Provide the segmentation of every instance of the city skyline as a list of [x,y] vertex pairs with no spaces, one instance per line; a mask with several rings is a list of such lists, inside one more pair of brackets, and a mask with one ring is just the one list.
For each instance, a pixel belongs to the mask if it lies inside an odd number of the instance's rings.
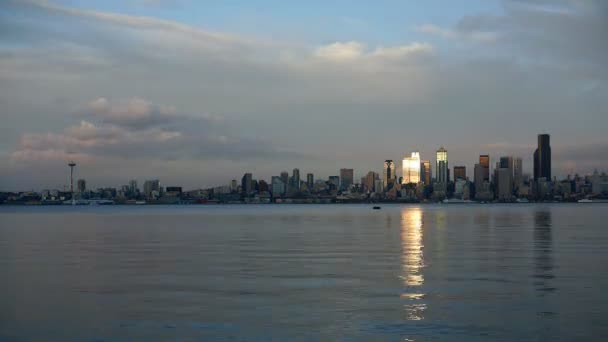
[[[418,150],[422,160],[432,160],[437,149],[443,145],[449,150],[450,165],[464,165],[471,176],[479,154],[521,156],[525,173],[532,173],[532,153],[537,144],[531,137],[546,132],[556,137],[552,145],[552,173],[560,178],[570,174],[608,169],[608,150],[606,104],[608,48],[605,41],[606,5],[599,1],[577,2],[558,0],[551,4],[530,0],[464,0],[457,5],[436,0],[424,9],[412,3],[390,1],[330,4],[314,1],[299,4],[297,12],[290,6],[261,0],[231,3],[185,2],[28,0],[0,2],[3,38],[0,44],[0,116],[0,189],[57,187],[66,183],[62,164],[74,159],[83,175],[101,185],[120,184],[127,174],[142,180],[160,178],[192,188],[210,186],[226,179],[240,179],[242,169],[268,179],[278,171],[296,167],[326,177],[343,168],[355,168],[355,180],[378,167],[378,159],[394,159],[398,171],[409,152]],[[434,160],[430,171],[437,172]]]
[[[550,134],[537,134],[538,145],[533,154],[532,163],[532,173],[524,172],[522,157],[510,155],[494,157],[495,167],[491,167],[492,156],[485,154],[479,155],[479,162],[470,170],[464,165],[456,165],[450,168],[449,163],[448,151],[443,145],[435,152],[436,158],[432,160],[423,160],[418,151],[412,152],[402,160],[401,173],[392,160],[384,160],[381,174],[374,170],[358,170],[356,174],[354,168],[341,168],[334,174],[323,176],[307,171],[305,180],[301,178],[299,168],[294,168],[290,177],[288,171],[284,170],[278,175],[272,175],[268,177],[256,177],[250,172],[246,172],[242,175],[240,183],[246,194],[252,191],[253,182],[264,182],[271,192],[278,191],[282,194],[286,194],[289,187],[300,191],[300,186],[304,186],[310,190],[314,185],[314,180],[335,183],[337,190],[347,190],[354,185],[363,185],[369,182],[375,186],[376,177],[385,190],[389,184],[415,184],[432,185],[436,183],[454,183],[459,180],[469,181],[481,190],[484,182],[499,184],[498,180],[501,169],[508,169],[510,174],[507,188],[513,189],[522,184],[524,178],[537,181],[541,178],[552,181],[558,177],[546,178],[551,172],[552,159],[551,155]],[[191,187],[200,189],[217,187],[219,185],[236,189],[238,178],[208,186]],[[69,182],[63,186],[63,191],[68,188],[72,191],[74,179],[74,168],[78,165],[72,161],[68,161],[68,165],[70,169]],[[548,170],[538,171],[537,167],[541,162],[537,160],[538,149],[545,149],[546,160],[542,162],[548,166]],[[148,183],[155,183],[154,189],[160,191],[160,182],[158,176],[154,179],[145,178],[142,189],[145,194],[151,191],[145,189]],[[130,191],[137,190],[137,181],[141,179],[131,177],[128,185]],[[581,174],[568,174],[567,177],[580,176],[588,176],[599,171],[595,170]],[[77,188],[81,189],[81,183],[90,185],[86,179],[77,177]],[[430,168],[433,161],[436,168],[435,175]],[[436,177],[438,171],[445,172],[444,176]],[[111,188],[115,185],[98,186],[98,188]],[[182,188],[180,182],[171,183]],[[494,171],[494,176],[490,177],[490,170]],[[390,162],[390,172],[386,169]],[[61,186],[54,189],[61,190]],[[52,187],[44,187],[48,190]],[[370,175],[374,177],[369,180]]]

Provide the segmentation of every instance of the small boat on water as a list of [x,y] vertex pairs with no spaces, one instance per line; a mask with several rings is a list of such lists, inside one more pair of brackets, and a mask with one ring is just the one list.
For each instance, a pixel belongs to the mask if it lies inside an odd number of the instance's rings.
[[580,203],[593,203],[593,200],[586,198],[585,199],[581,199],[576,202]]
[[375,210],[379,210],[382,208],[379,206],[374,206],[373,209]]

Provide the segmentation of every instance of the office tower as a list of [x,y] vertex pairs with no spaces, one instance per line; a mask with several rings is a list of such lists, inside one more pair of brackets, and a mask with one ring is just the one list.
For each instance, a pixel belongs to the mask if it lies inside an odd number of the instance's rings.
[[483,172],[483,178],[479,180],[483,181],[481,182],[485,181],[489,182],[490,180],[490,175],[489,171],[490,163],[490,159],[489,155],[480,155],[479,158],[479,164],[482,168]]
[[282,181],[285,187],[284,192],[285,193],[286,193],[288,189],[287,189],[289,185],[289,175],[287,171],[282,171],[280,175]]
[[499,168],[497,170],[498,184],[497,182],[498,196],[498,200],[508,200],[512,198],[513,189],[512,180],[512,173],[511,169],[507,168]]
[[340,177],[338,176],[329,176],[328,180],[330,188],[330,190],[336,190],[339,188],[340,184]]
[[245,173],[242,178],[241,185],[241,189],[242,193],[246,194],[250,194],[252,192],[253,188],[252,174],[250,173]]
[[310,192],[313,188],[314,184],[314,177],[313,173],[308,173],[307,176],[307,186]]
[[403,174],[402,184],[407,184],[412,183],[416,184],[420,182],[420,175],[421,171],[420,166],[420,156],[419,152],[412,152],[410,157],[404,157],[402,164],[402,176]]
[[375,192],[379,191],[375,189],[376,182],[379,178],[379,175],[375,172],[371,171],[367,173],[367,175],[362,179],[362,183],[364,187],[365,191],[372,192],[377,191]]
[[479,191],[480,188],[481,190],[482,184],[486,181],[487,181],[485,177],[486,172],[486,168],[480,164],[475,164],[474,169],[474,181],[476,190]]
[[448,181],[448,159],[447,150],[442,146],[436,153],[436,182],[446,184]]
[[161,192],[160,181],[156,179],[154,180],[146,180],[144,183],[144,194],[146,198],[151,198],[160,195]]
[[131,195],[135,195],[139,191],[137,181],[135,180],[130,180],[129,183],[129,191]]
[[383,167],[383,176],[382,174],[384,188],[387,188],[389,184],[394,184],[395,182],[396,177],[395,172],[395,165],[393,161],[391,160],[385,160]]
[[272,176],[271,179],[271,190],[273,197],[277,197],[285,193],[285,185],[282,180],[282,176]]
[[466,180],[467,179],[466,174],[466,167],[464,166],[454,166],[454,172],[453,170],[454,175],[454,179],[455,181],[459,179],[464,180]]
[[269,190],[269,186],[267,182],[263,180],[259,180],[257,183],[257,190],[259,193],[268,192]]
[[344,169],[340,169],[340,174],[341,182],[340,189],[343,190],[348,190],[353,183],[354,177],[354,170],[352,169],[348,169],[342,168]]
[[539,134],[538,137],[538,146],[534,153],[534,179],[537,180],[544,177],[547,181],[551,181],[551,158],[550,135],[548,134]]
[[300,174],[299,169],[295,168],[294,168],[292,172],[292,185],[291,185],[294,190],[300,190]]
[[518,157],[517,157],[513,159],[513,182],[515,187],[518,188],[523,184],[523,167],[522,158]]
[[86,180],[82,179],[79,179],[77,182],[77,188],[79,193],[84,193],[86,190]]
[[428,161],[421,161],[421,175],[420,177],[422,182],[426,185],[430,185],[431,183],[431,178],[432,178],[430,161],[426,160]]
[[512,173],[513,171],[514,166],[513,163],[513,157],[509,156],[502,156],[504,157],[500,157],[500,168],[507,168],[511,170]]

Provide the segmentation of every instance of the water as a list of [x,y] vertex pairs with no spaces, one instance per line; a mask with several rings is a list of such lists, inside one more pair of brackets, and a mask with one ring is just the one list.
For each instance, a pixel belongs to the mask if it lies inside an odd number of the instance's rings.
[[367,205],[182,206],[28,207],[0,207],[0,341],[295,341],[299,340],[388,341],[489,341],[608,340],[608,204],[534,205],[433,205],[413,206],[385,205],[378,212]]

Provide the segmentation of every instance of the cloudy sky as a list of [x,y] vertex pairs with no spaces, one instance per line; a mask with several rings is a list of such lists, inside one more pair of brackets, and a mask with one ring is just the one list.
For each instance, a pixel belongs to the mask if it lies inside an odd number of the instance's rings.
[[67,184],[67,160],[77,161],[77,178],[86,178],[92,187],[125,185],[129,179],[159,178],[163,184],[195,188],[227,183],[247,171],[262,179],[296,167],[324,178],[337,173],[340,167],[353,167],[357,178],[370,170],[380,171],[384,158],[397,160],[418,149],[424,159],[434,160],[434,151],[442,145],[448,149],[450,165],[466,165],[470,177],[478,154],[521,156],[529,172],[538,133],[551,133],[554,171],[559,176],[608,169],[608,2],[603,0],[508,0],[424,1],[424,7],[411,1],[280,1],[96,0],[3,0],[0,7],[0,190],[60,188]]

